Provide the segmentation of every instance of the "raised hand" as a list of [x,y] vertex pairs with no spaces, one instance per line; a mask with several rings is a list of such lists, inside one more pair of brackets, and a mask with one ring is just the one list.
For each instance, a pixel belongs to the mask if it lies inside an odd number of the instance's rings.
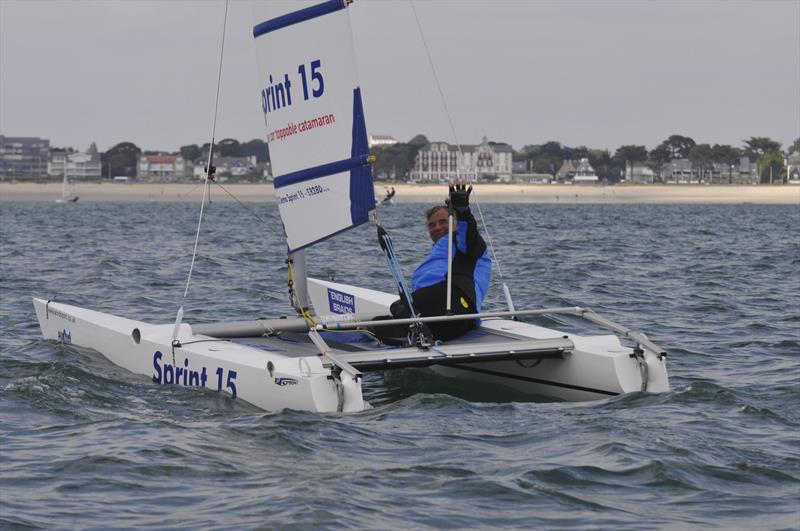
[[472,186],[467,187],[464,183],[457,183],[454,185],[450,185],[449,190],[449,197],[448,204],[458,213],[462,213],[469,210],[469,196],[472,191]]

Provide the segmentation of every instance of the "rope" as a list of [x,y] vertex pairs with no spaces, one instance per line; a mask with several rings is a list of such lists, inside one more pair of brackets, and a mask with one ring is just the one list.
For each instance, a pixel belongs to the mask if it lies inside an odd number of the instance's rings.
[[382,247],[384,251],[390,271],[397,285],[402,293],[408,304],[411,315],[416,315],[413,306],[411,294],[411,290],[409,289],[396,256],[392,242],[387,233],[383,230],[380,236],[383,243]]
[[398,288],[402,295],[410,305],[409,309],[413,315],[415,314],[412,305],[411,291],[408,287],[398,261],[396,255],[392,242],[385,230],[379,225],[379,233],[380,243],[386,257],[388,266]]
[[418,17],[415,9],[413,0],[409,0],[410,5],[414,16],[421,39],[433,74],[443,107],[451,129],[459,153],[463,159],[463,154],[449,110],[441,85],[439,81],[429,49]]
[[[223,24],[222,38],[218,70],[218,76],[216,90],[215,103],[211,135],[211,142],[209,146],[209,160],[206,169],[206,175],[205,184],[208,184],[213,156],[214,137],[218,112],[219,95],[220,89],[224,50],[225,35],[226,31],[228,7],[228,0],[226,0]],[[204,186],[203,198],[202,199],[195,240],[190,268],[186,283],[183,299],[187,296],[190,283],[196,258],[202,220],[207,192],[209,191],[209,186]]]
[[223,186],[215,180],[216,181],[212,181],[225,192],[229,196],[240,205],[240,206],[257,220],[265,225],[265,227],[270,227],[266,220],[263,219],[250,209],[240,200]]
[[[289,286],[292,298],[294,298],[294,278],[293,263],[291,259],[287,259],[287,282]],[[298,309],[297,311],[298,315],[304,318],[314,326],[317,324],[313,316],[309,311],[308,308],[300,308],[298,303],[297,307]],[[291,300],[292,304],[294,305],[295,300]]]
[[[440,97],[457,149],[461,159],[463,160],[463,153],[449,109],[444,94],[442,87],[437,74],[421,24],[415,8],[413,0],[409,1],[426,54]],[[475,203],[478,208],[479,215],[485,233],[486,233],[490,251],[493,260],[496,265],[501,280],[504,279],[501,266],[494,249],[492,239],[485,222],[480,203],[474,190]]]

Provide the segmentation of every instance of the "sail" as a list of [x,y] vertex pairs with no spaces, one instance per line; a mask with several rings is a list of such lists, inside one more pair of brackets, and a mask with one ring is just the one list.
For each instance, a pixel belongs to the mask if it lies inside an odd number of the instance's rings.
[[253,30],[259,69],[259,87],[274,178],[275,191],[290,253],[369,220],[369,213],[375,206],[374,188],[368,158],[367,134],[357,78],[353,46],[346,0],[331,0],[305,6],[295,1],[278,2],[272,1],[253,6],[257,20]]

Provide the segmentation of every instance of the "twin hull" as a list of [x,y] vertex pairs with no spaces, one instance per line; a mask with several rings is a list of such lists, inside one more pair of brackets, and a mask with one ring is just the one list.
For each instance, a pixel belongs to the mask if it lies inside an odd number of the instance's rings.
[[[155,325],[41,299],[33,301],[44,338],[100,352],[113,363],[134,373],[150,377],[155,383],[202,387],[225,393],[266,410],[293,409],[326,412],[362,410],[369,407],[363,400],[360,380],[336,373],[330,360],[324,355],[292,355],[283,349],[256,347],[193,333],[190,324],[180,324],[177,336],[180,346],[172,347],[174,324]],[[495,361],[451,366],[432,366],[442,376],[483,383],[498,384],[521,393],[572,401],[591,400],[644,389],[651,392],[669,391],[665,360],[647,350],[644,355],[645,370],[632,355],[632,349],[622,346],[616,335],[579,336],[512,320],[488,319],[482,322],[482,330],[508,338],[527,339],[569,338],[575,348],[560,359]],[[353,297],[348,303],[368,314],[386,313],[393,295],[309,278],[309,293],[319,313],[322,305],[344,293]]]

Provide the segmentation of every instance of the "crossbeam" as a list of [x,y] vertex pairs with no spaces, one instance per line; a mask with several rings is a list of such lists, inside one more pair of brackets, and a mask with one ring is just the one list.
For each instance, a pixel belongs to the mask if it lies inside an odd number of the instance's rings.
[[374,371],[412,367],[424,367],[434,365],[450,365],[496,361],[542,359],[561,359],[566,354],[573,351],[574,345],[569,339],[563,338],[503,341],[492,343],[471,343],[447,344],[427,349],[407,348],[337,353],[338,360],[331,360],[347,364],[357,370],[364,371]]
[[575,315],[584,318],[610,330],[629,338],[644,348],[651,351],[660,358],[666,356],[666,351],[651,341],[644,333],[630,329],[605,318],[599,315],[589,308],[576,306],[572,307],[559,307],[528,310],[503,311],[437,316],[379,320],[321,323],[314,326],[317,330],[338,330],[420,323],[433,323],[437,322],[491,318],[555,314]]
[[422,317],[379,320],[353,321],[324,323],[319,323],[314,327],[318,330],[336,330],[351,329],[367,327],[374,327],[420,323],[428,323],[448,321],[469,320],[485,318],[539,315],[553,313],[567,313],[576,314],[576,311],[582,309],[579,307],[565,307],[561,308],[552,308],[532,310],[506,311],[476,313],[470,314],[462,314]]

